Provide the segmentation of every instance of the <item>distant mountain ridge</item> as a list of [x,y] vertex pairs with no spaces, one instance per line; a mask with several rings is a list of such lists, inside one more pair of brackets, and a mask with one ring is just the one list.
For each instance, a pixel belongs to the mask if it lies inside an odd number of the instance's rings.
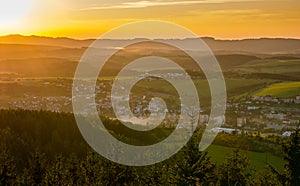
[[[260,54],[300,54],[300,39],[270,38],[251,39],[233,40],[220,40],[209,37],[202,37],[203,41],[205,41],[210,48],[215,52],[232,52],[237,53]],[[80,40],[64,37],[54,38],[50,37],[38,36],[9,35],[5,36],[0,36],[0,44],[17,44],[32,45],[55,46],[71,48],[86,48],[96,40],[94,39],[90,39]],[[112,47],[117,46],[122,42],[126,42],[126,40],[105,40],[111,43]],[[173,42],[182,42],[182,40],[178,39],[179,40],[173,39]],[[183,40],[189,40],[194,38],[188,38]]]
[[15,34],[16,35],[12,35],[0,36],[0,43],[3,44],[15,44],[34,45],[54,46],[73,48],[77,48],[86,47],[90,45],[94,40],[95,39],[78,40],[70,38],[65,37],[61,37],[53,38],[55,37],[36,36],[34,35],[30,36],[26,36]]

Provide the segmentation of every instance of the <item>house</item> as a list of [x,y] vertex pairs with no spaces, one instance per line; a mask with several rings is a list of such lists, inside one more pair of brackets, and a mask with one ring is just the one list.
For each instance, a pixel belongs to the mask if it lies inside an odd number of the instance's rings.
[[282,102],[287,103],[293,103],[294,101],[294,99],[288,98],[282,100],[284,101]]
[[291,131],[286,131],[281,135],[284,137],[290,137],[292,133]]
[[273,100],[273,97],[268,95],[269,96],[265,96],[263,99],[265,100],[263,101],[270,102]]
[[247,122],[247,121],[245,117],[238,117],[237,120],[237,126],[240,127],[244,126]]
[[265,128],[268,129],[272,129],[279,130],[283,129],[284,125],[274,124],[267,124]]
[[279,102],[279,99],[275,97],[269,96],[271,95],[268,95],[264,97],[263,100],[267,102],[275,102],[275,103]]
[[266,114],[266,117],[270,119],[274,119],[283,120],[285,115],[282,113],[276,114],[270,113],[272,114]]
[[248,105],[247,110],[256,110],[260,108],[256,106],[255,106],[249,106]]
[[210,131],[214,133],[218,133],[222,132],[226,133],[231,134],[235,132],[241,133],[240,132],[240,131],[236,129],[231,128],[227,128],[215,127],[217,128],[212,128]]
[[299,120],[295,119],[291,119],[287,122],[289,122],[289,124],[299,124]]
[[300,99],[295,99],[294,102],[296,104],[300,104]]
[[258,101],[262,101],[263,98],[259,96],[255,96],[251,98],[253,99],[251,100]]

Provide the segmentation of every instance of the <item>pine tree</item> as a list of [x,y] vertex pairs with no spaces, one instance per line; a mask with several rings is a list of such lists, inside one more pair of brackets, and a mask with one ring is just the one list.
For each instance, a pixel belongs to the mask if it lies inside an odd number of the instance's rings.
[[20,180],[22,181],[21,185],[42,185],[44,181],[46,173],[46,160],[45,155],[39,152],[40,151],[35,151],[37,152],[31,154],[31,159],[30,157],[28,168],[25,168],[25,169],[22,176],[23,176]]
[[128,185],[134,185],[135,180],[136,176],[133,167],[122,165],[112,162],[108,160],[104,160],[103,159],[101,168],[102,168],[101,184],[106,185],[121,185],[119,186]]
[[249,184],[250,180],[251,174],[248,169],[249,163],[249,161],[247,157],[240,154],[239,150],[234,150],[232,156],[230,156],[227,160],[220,168],[220,185],[223,186],[244,186]]
[[283,148],[285,153],[285,157],[284,157],[287,162],[287,163],[285,166],[287,169],[289,180],[291,186],[299,186],[300,184],[300,129],[296,129],[294,133],[292,134],[290,139],[287,143],[283,144]]
[[6,186],[7,185],[13,185],[17,183],[15,181],[16,177],[16,166],[14,161],[12,157],[9,155],[8,150],[8,149],[4,147],[0,149],[1,150],[0,157],[0,185]]
[[55,159],[51,164],[46,171],[45,181],[44,181],[46,185],[67,185],[66,178],[66,169],[65,165],[66,165],[64,162],[64,158],[60,155],[59,155],[55,157]]
[[210,161],[210,157],[208,156],[207,152],[200,152],[198,147],[197,138],[193,137],[188,143],[185,148],[176,155],[177,161],[177,162],[173,169],[173,183],[177,185],[209,185],[209,184],[214,182],[215,180],[214,172],[215,170],[215,165]]

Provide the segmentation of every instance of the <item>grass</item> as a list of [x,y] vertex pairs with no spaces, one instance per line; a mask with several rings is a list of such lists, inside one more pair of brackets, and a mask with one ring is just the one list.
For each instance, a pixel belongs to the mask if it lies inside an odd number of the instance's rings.
[[257,60],[246,63],[234,68],[233,67],[233,71],[239,71],[245,73],[266,73],[282,75],[291,75],[295,77],[295,78],[299,78],[300,60],[277,60],[264,59],[260,60]]
[[234,96],[246,95],[256,90],[258,90],[264,87],[269,84],[271,84],[275,82],[275,80],[265,79],[226,79],[226,81],[227,93],[229,97]]
[[[240,94],[249,92],[262,88],[267,85],[276,82],[275,80],[265,79],[226,79],[225,81],[228,94],[231,95],[238,95]],[[141,84],[136,85],[140,88],[143,88],[149,90],[150,84],[154,84],[155,85],[152,90],[156,92],[163,92],[167,93],[172,94],[170,87],[171,86],[165,86],[165,83],[161,80],[154,80],[150,82],[145,81]],[[194,82],[198,91],[200,97],[209,97],[210,95],[210,91],[207,80],[199,79],[193,79]],[[182,84],[186,83],[186,80],[180,79],[176,81],[178,82],[176,83],[182,83]]]
[[[278,171],[282,171],[284,168],[284,163],[285,163],[283,159],[277,156],[275,156],[269,153],[264,153],[249,151],[240,150],[240,152],[248,157],[250,161],[250,168],[258,171],[261,170],[266,167],[266,162],[267,162],[277,169]],[[206,150],[208,151],[208,155],[210,156],[212,161],[216,163],[217,165],[221,165],[222,163],[226,162],[226,160],[233,152],[234,148],[227,147],[216,145],[212,145]]]
[[300,82],[282,82],[284,83],[279,83],[273,84],[263,89],[255,94],[257,96],[264,96],[269,95],[279,97],[281,98],[294,97],[298,95],[300,95]]

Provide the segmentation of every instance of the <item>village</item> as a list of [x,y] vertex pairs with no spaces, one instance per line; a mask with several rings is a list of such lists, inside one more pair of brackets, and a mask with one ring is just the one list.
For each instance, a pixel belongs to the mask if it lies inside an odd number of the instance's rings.
[[[212,129],[213,132],[238,133],[259,133],[257,132],[284,134],[286,135],[290,134],[289,131],[298,127],[300,118],[300,96],[288,98],[279,98],[271,96],[247,96],[236,99],[228,99],[226,116],[223,125]],[[36,110],[47,110],[55,112],[72,112],[72,100],[77,98],[66,95],[54,96],[44,96],[25,93],[21,99],[14,100],[8,103],[8,108],[14,108]],[[154,104],[149,105],[152,96],[145,93],[145,95],[135,95],[130,98],[130,105],[133,106],[132,111],[137,118],[145,118],[149,117],[150,109],[153,114],[160,112],[165,113],[165,118],[162,123],[166,126],[174,126],[178,120],[181,109],[171,104],[173,106],[161,110],[160,107]],[[95,94],[91,95],[81,95],[86,97],[86,99],[97,98],[95,104],[83,106],[82,112],[88,114],[91,110],[92,106],[96,106],[97,110],[101,110],[101,113],[109,117],[114,117],[111,101],[111,95],[107,89],[112,86],[112,81],[101,81],[95,88]],[[207,125],[209,118],[209,108],[201,107],[202,108],[193,110],[194,113],[199,113],[199,125]],[[55,84],[55,86],[70,90],[72,85],[64,83],[59,83]],[[118,111],[120,116],[121,115],[128,112],[125,111],[126,107],[120,107]],[[171,102],[172,98],[165,95],[161,98],[168,100],[167,102]],[[128,101],[128,98],[118,97],[117,100]],[[87,88],[85,84],[81,85],[86,89],[93,90],[93,86]],[[43,86],[50,86],[50,82],[44,82]],[[185,107],[185,105],[180,105],[180,107]]]

